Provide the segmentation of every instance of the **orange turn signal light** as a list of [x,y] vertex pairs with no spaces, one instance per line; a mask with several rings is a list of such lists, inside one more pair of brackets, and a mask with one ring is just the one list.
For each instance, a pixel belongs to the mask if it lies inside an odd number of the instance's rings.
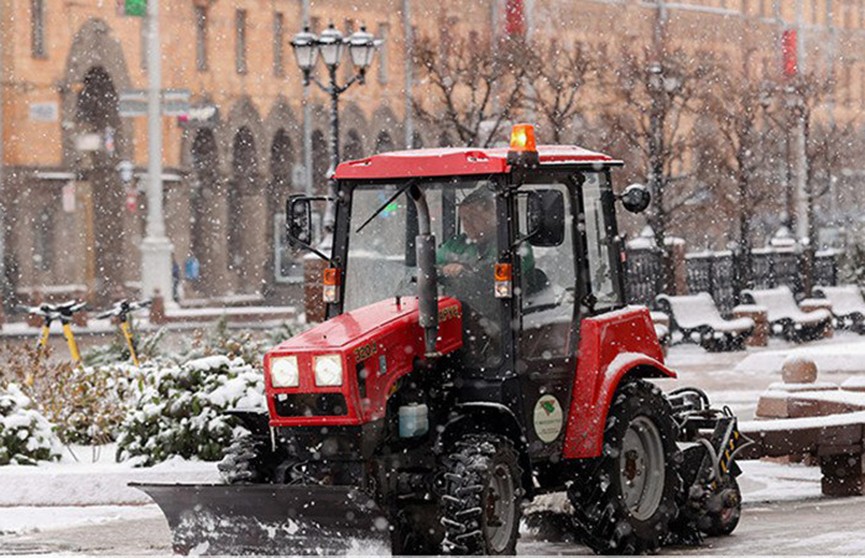
[[327,303],[335,303],[339,302],[340,292],[339,286],[340,282],[340,270],[337,268],[325,268],[323,274],[323,300]]
[[339,268],[325,268],[323,272],[323,284],[325,285],[332,286],[339,285]]
[[508,263],[496,263],[494,267],[494,293],[496,298],[510,298],[513,293],[513,284],[512,280],[513,274],[512,264]]
[[512,265],[509,263],[496,263],[494,267],[494,276],[496,281],[510,281],[512,278]]

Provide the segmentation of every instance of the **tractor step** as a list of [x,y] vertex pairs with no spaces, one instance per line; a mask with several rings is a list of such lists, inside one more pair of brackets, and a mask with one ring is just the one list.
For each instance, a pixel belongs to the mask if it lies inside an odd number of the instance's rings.
[[174,552],[181,554],[208,555],[320,555],[344,553],[348,550],[370,554],[380,554],[389,546],[389,524],[384,514],[368,494],[354,487],[334,486],[310,486],[258,484],[242,485],[196,484],[153,484],[129,483],[133,487],[143,490],[157,503],[167,520],[171,531]]

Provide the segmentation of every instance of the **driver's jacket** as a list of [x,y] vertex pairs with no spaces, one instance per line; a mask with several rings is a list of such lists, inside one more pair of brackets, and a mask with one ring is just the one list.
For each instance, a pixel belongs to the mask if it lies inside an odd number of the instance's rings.
[[[453,237],[439,246],[436,255],[437,264],[441,266],[451,263],[457,263],[465,265],[475,272],[488,273],[492,277],[494,264],[496,259],[495,241],[481,243],[470,241],[466,235],[463,233]],[[533,252],[528,244],[524,244],[526,249],[520,251],[521,268],[524,278],[534,267],[534,261]]]

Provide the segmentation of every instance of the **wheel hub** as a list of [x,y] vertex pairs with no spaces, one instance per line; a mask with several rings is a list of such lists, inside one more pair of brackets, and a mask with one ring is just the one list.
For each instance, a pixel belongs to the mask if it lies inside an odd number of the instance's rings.
[[620,480],[623,495],[627,508],[637,520],[647,520],[654,514],[662,498],[665,478],[665,464],[663,443],[658,429],[652,420],[644,416],[637,416],[629,425],[623,439],[622,450],[619,460]]
[[507,546],[511,536],[511,532],[514,527],[513,523],[514,517],[514,506],[516,506],[514,481],[507,466],[500,464],[494,468],[489,484],[485,501],[485,512],[484,517],[485,529],[489,543],[493,550],[498,553],[503,552]]

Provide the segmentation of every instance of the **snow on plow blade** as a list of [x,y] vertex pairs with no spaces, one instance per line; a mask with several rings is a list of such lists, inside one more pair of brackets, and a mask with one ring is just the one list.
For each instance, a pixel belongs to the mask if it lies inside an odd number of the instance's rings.
[[370,554],[381,554],[383,545],[389,546],[389,531],[387,519],[372,499],[364,492],[352,487],[333,486],[179,484],[129,484],[143,491],[157,503],[167,520],[172,534],[174,552],[181,554],[206,555],[291,555],[338,554],[349,550]]

